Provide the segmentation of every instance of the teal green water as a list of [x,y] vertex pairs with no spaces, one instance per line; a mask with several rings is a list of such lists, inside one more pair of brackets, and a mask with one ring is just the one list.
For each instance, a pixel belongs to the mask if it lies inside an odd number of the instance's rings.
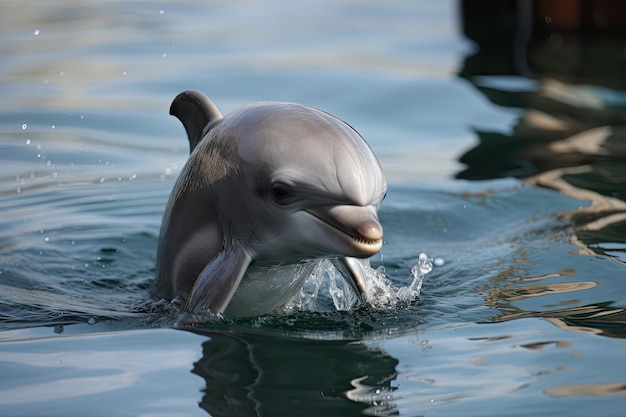
[[[623,44],[573,45],[582,58],[578,71],[560,78],[546,57],[565,58],[551,50],[537,49],[527,75],[507,75],[476,69],[477,46],[462,36],[457,2],[320,2],[294,5],[288,2],[77,2],[59,1],[0,1],[0,238],[0,416],[250,416],[377,415],[434,416],[571,415],[621,416],[626,405],[624,342],[626,335],[626,208],[624,130],[626,100],[618,71],[601,71],[602,59],[584,59],[592,53],[623,57]],[[380,159],[391,186],[379,214],[385,230],[384,250],[372,260],[397,287],[410,285],[410,271],[421,251],[441,261],[425,278],[420,299],[391,309],[343,311],[307,311],[202,325],[192,329],[174,329],[176,309],[152,299],[156,243],[164,205],[189,149],[181,124],[167,113],[171,100],[184,89],[199,89],[211,97],[224,113],[254,100],[288,100],[323,108],[347,121],[363,135]]]

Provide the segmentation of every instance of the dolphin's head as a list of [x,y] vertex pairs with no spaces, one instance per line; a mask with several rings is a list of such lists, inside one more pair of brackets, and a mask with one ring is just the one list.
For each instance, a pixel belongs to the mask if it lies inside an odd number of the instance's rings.
[[280,259],[297,257],[332,256],[368,257],[380,251],[382,246],[383,230],[377,215],[377,211],[386,193],[386,183],[380,164],[371,149],[357,132],[344,122],[325,112],[306,106],[290,103],[262,102],[245,106],[228,115],[219,128],[233,131],[239,160],[237,184],[249,197],[245,207],[231,208],[234,217],[230,222],[229,239],[243,241],[258,258]]
[[191,153],[175,184],[163,218],[157,256],[157,292],[166,297],[182,296],[187,311],[201,312],[208,309],[237,316],[254,315],[272,312],[290,300],[300,289],[307,274],[298,273],[292,268],[301,261],[319,257],[334,257],[341,272],[350,275],[357,290],[366,291],[365,277],[354,259],[371,256],[381,250],[383,231],[376,213],[386,192],[386,183],[379,163],[369,147],[357,132],[344,122],[322,111],[298,104],[270,102],[253,103],[223,116],[207,96],[195,91],[185,91],[174,99],[169,112],[181,120],[187,132]]

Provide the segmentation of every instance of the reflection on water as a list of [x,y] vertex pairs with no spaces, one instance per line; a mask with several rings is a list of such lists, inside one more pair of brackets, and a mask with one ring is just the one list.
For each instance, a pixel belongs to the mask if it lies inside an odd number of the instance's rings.
[[621,394],[626,393],[626,384],[622,383],[600,383],[596,384],[584,384],[564,386],[544,390],[546,394],[552,397],[587,397],[592,396],[594,397]]
[[202,357],[194,365],[193,372],[206,380],[206,386],[200,406],[213,416],[261,416],[280,415],[289,409],[289,415],[354,415],[364,413],[371,415],[392,415],[394,411],[392,382],[396,379],[398,361],[380,348],[369,347],[362,342],[315,340],[263,334],[208,332],[209,339],[202,344]]
[[[494,104],[520,110],[518,122],[507,132],[476,130],[480,143],[458,158],[466,167],[456,178],[476,180],[511,176],[591,203],[574,211],[556,213],[556,218],[573,223],[570,242],[580,249],[569,253],[589,256],[604,255],[622,265],[626,264],[626,132],[626,120],[626,27],[623,22],[624,2],[571,2],[570,9],[559,8],[555,2],[500,2],[498,7],[489,9],[465,0],[462,5],[464,33],[479,44],[477,52],[466,59],[459,76],[467,80]],[[501,311],[500,320],[531,316],[545,317],[557,326],[575,331],[587,331],[607,336],[625,338],[624,326],[625,309],[608,302],[581,306],[576,291],[595,289],[599,282],[577,278],[576,269],[535,277],[524,276],[524,268],[518,268],[498,280],[503,284],[492,289],[486,299],[487,304],[495,306]],[[547,295],[557,298],[558,293],[566,296],[556,305],[545,305],[526,310],[519,307],[520,301]]]
[[195,416],[198,382],[189,372],[189,366],[198,355],[201,337],[189,333],[166,329],[153,330],[142,330],[62,337],[31,337],[27,331],[16,331],[12,340],[0,342],[0,365],[4,373],[0,379],[0,416],[48,416],[52,415],[77,416],[99,415],[114,416],[145,415],[182,415]]

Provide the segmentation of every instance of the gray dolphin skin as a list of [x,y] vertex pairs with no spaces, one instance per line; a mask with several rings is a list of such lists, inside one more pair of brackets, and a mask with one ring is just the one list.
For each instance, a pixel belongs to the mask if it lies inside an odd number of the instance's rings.
[[376,213],[386,193],[387,186],[380,164],[371,149],[357,132],[343,121],[323,111],[303,105],[284,102],[256,102],[239,108],[223,117],[215,105],[202,92],[185,91],[174,99],[169,112],[182,121],[188,136],[191,153],[176,182],[166,207],[160,231],[157,257],[156,290],[159,297],[182,300],[185,311],[196,313],[207,311],[223,313],[232,317],[248,317],[276,312],[297,295],[318,258],[329,258],[361,295],[367,287],[367,277],[356,258],[366,258],[381,250],[383,230]]

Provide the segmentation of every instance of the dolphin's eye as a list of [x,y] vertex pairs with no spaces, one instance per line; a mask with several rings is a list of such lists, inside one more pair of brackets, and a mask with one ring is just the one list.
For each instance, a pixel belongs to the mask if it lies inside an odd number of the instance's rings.
[[293,193],[290,187],[286,184],[282,182],[274,182],[271,186],[270,190],[272,198],[275,202],[281,205],[286,205],[291,203],[292,199]]

